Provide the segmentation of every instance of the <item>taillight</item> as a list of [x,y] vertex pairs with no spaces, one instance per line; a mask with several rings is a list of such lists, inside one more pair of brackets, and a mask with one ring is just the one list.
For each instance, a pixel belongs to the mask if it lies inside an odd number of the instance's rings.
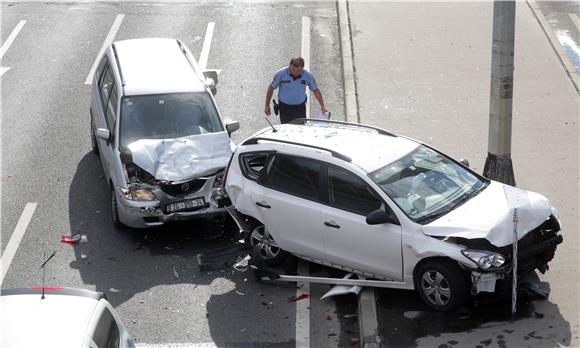
[[232,154],[228,162],[228,163],[225,168],[222,183],[222,187],[224,190],[225,192],[225,185],[229,168],[234,157],[234,154]]

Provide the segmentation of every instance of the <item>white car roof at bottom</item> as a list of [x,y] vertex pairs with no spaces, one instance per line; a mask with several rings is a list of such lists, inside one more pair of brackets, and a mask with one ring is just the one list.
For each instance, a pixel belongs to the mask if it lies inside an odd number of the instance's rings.
[[43,301],[40,294],[21,294],[12,296],[0,296],[0,346],[7,347],[79,347],[83,341],[89,321],[98,303],[97,299],[81,296],[67,296],[52,294],[47,294]]
[[116,51],[124,83],[125,95],[138,95],[164,93],[197,92],[205,91],[205,86],[179,46],[177,40],[165,38],[144,38],[119,41],[113,43]]
[[332,150],[350,158],[354,164],[360,167],[368,173],[378,169],[403,157],[417,148],[420,143],[407,138],[394,135],[382,134],[373,129],[338,123],[324,123],[312,122],[304,125],[300,124],[283,124],[276,127],[276,133],[269,127],[255,134],[250,138],[267,138],[298,143]]

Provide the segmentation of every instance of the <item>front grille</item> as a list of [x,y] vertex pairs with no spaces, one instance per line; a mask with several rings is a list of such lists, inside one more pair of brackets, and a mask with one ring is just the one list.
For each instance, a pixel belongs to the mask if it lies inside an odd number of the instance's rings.
[[175,184],[161,184],[160,187],[163,192],[174,197],[183,197],[196,192],[200,190],[204,185],[206,183],[206,179],[194,179],[189,181]]

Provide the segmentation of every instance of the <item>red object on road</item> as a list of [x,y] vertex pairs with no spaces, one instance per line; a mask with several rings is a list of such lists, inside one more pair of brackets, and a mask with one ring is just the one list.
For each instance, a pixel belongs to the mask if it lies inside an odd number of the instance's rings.
[[79,233],[72,235],[62,235],[61,238],[61,243],[64,243],[73,245],[86,241],[86,237],[83,235]]
[[290,302],[294,302],[305,299],[309,297],[309,294],[304,293],[297,296],[292,296],[288,297],[288,299]]

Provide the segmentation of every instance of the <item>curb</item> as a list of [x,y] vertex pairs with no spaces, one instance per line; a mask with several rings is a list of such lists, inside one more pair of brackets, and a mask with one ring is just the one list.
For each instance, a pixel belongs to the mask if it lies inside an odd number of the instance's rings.
[[347,0],[337,0],[339,32],[340,36],[344,86],[346,123],[347,122],[359,123],[358,107],[354,74],[354,66],[353,51],[351,37],[350,21],[349,17]]
[[379,348],[382,346],[378,330],[378,321],[375,294],[375,289],[372,287],[363,288],[359,298],[358,313],[359,331],[361,348]]
[[579,78],[575,71],[575,68],[569,60],[549,24],[536,2],[535,0],[526,0],[526,2],[531,11],[538,22],[542,30],[548,39],[559,60],[571,81],[576,91],[576,92],[580,94],[579,82],[578,80]]

